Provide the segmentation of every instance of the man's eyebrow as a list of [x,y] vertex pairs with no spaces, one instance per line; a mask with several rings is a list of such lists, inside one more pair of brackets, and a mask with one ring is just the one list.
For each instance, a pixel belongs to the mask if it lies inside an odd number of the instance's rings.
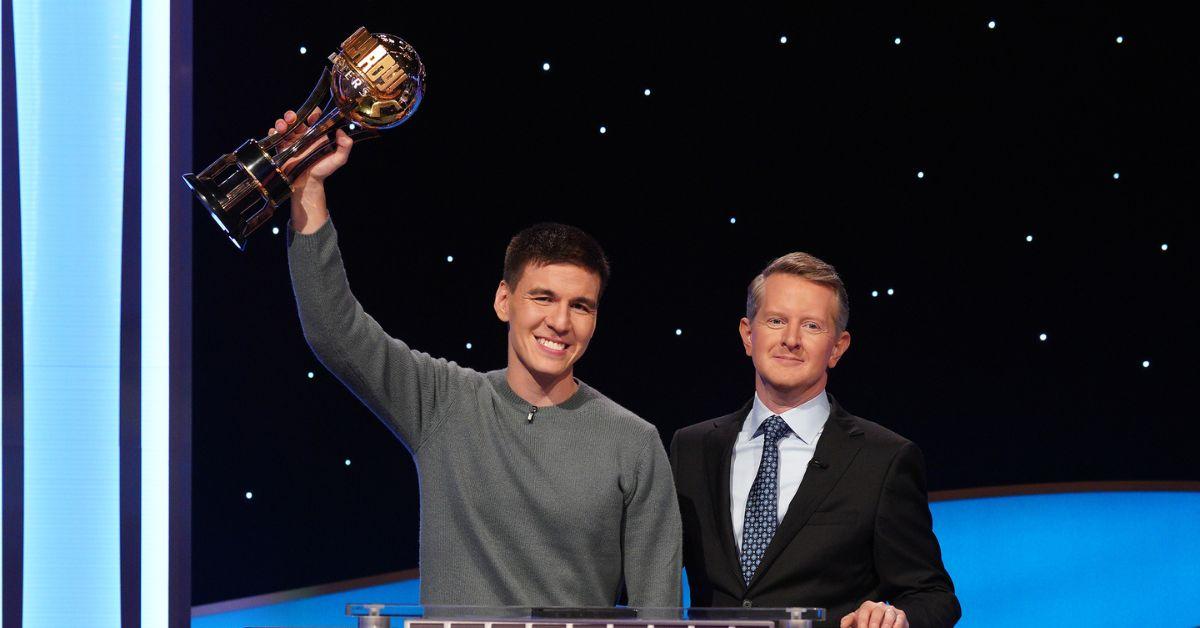
[[590,298],[586,297],[579,297],[572,300],[572,303],[578,304],[582,304],[592,309],[597,309],[598,303],[594,300]]
[[528,295],[534,295],[557,296],[555,292],[547,288],[540,287],[534,286],[525,293]]

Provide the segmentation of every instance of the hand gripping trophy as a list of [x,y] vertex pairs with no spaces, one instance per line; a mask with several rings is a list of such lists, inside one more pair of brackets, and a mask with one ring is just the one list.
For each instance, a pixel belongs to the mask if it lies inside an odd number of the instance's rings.
[[[317,83],[286,132],[248,140],[232,153],[223,155],[198,174],[184,174],[184,179],[217,223],[239,250],[244,250],[248,236],[264,224],[293,192],[291,184],[295,177],[336,147],[334,132],[343,126],[355,141],[377,137],[380,131],[400,125],[416,111],[422,98],[425,84],[425,69],[417,53],[408,43],[396,37],[359,28],[332,54]],[[322,108],[324,115],[292,142],[283,140],[293,136],[292,130],[306,121],[328,91],[327,101]]]

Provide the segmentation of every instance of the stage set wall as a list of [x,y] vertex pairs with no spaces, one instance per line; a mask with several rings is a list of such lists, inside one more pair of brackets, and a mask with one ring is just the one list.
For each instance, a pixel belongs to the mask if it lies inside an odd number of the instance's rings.
[[[218,628],[255,624],[352,625],[341,613],[346,602],[416,603],[417,579],[409,571],[378,579],[190,608],[191,258],[192,198],[177,176],[191,169],[191,1],[4,1],[0,18],[3,36],[0,261],[3,306],[0,345],[3,423],[0,612],[4,628],[186,626]],[[963,626],[1056,624],[1135,625],[1152,618],[1155,625],[1195,625],[1200,586],[1200,495],[1195,486],[1088,486],[947,497],[933,502],[934,525],[964,607]]]
[[2,247],[3,525],[2,614],[4,628],[65,626],[114,627],[187,626],[190,620],[190,298],[191,198],[175,174],[189,169],[191,156],[191,1],[98,0],[93,2],[4,0],[2,10]]

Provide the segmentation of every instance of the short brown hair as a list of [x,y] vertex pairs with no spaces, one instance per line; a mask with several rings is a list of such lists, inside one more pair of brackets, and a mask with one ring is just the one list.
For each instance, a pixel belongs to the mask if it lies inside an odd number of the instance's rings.
[[752,320],[757,313],[766,278],[774,273],[784,273],[802,278],[830,288],[836,292],[838,300],[838,310],[835,317],[837,332],[840,333],[847,328],[849,316],[848,294],[840,277],[833,266],[809,254],[801,252],[792,252],[777,258],[767,265],[762,272],[753,279],[747,288],[746,317]]
[[600,293],[602,294],[608,282],[610,271],[608,260],[597,241],[579,228],[559,223],[539,223],[521,231],[512,238],[506,250],[503,273],[503,278],[510,290],[514,290],[526,265],[533,264],[540,266],[561,263],[571,264],[581,267],[598,275],[600,279]]

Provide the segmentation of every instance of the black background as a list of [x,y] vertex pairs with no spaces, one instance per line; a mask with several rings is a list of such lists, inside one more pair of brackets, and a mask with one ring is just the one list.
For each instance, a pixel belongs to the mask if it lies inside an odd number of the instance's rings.
[[[747,282],[771,259],[792,249],[809,251],[836,265],[850,289],[852,348],[831,376],[830,389],[845,407],[915,440],[927,454],[930,490],[1055,481],[1200,479],[1194,453],[1199,433],[1189,401],[1197,369],[1186,362],[1196,351],[1196,108],[1197,40],[1183,16],[1061,3],[1033,11],[897,4],[886,9],[840,6],[531,4],[229,2],[213,0],[195,3],[195,168],[200,169],[303,101],[329,53],[358,26],[402,36],[416,47],[428,68],[428,90],[419,112],[401,128],[354,148],[349,166],[329,180],[329,196],[352,286],[369,313],[415,348],[485,371],[505,366],[505,331],[490,307],[508,237],[527,224],[550,219],[580,225],[604,244],[614,267],[594,340],[576,375],[657,425],[665,441],[678,427],[733,410],[752,394],[752,370],[736,334]],[[300,333],[287,275],[283,237],[264,229],[238,254],[196,205],[195,259],[193,602],[203,603],[417,566],[416,470],[403,446],[313,358]]]

